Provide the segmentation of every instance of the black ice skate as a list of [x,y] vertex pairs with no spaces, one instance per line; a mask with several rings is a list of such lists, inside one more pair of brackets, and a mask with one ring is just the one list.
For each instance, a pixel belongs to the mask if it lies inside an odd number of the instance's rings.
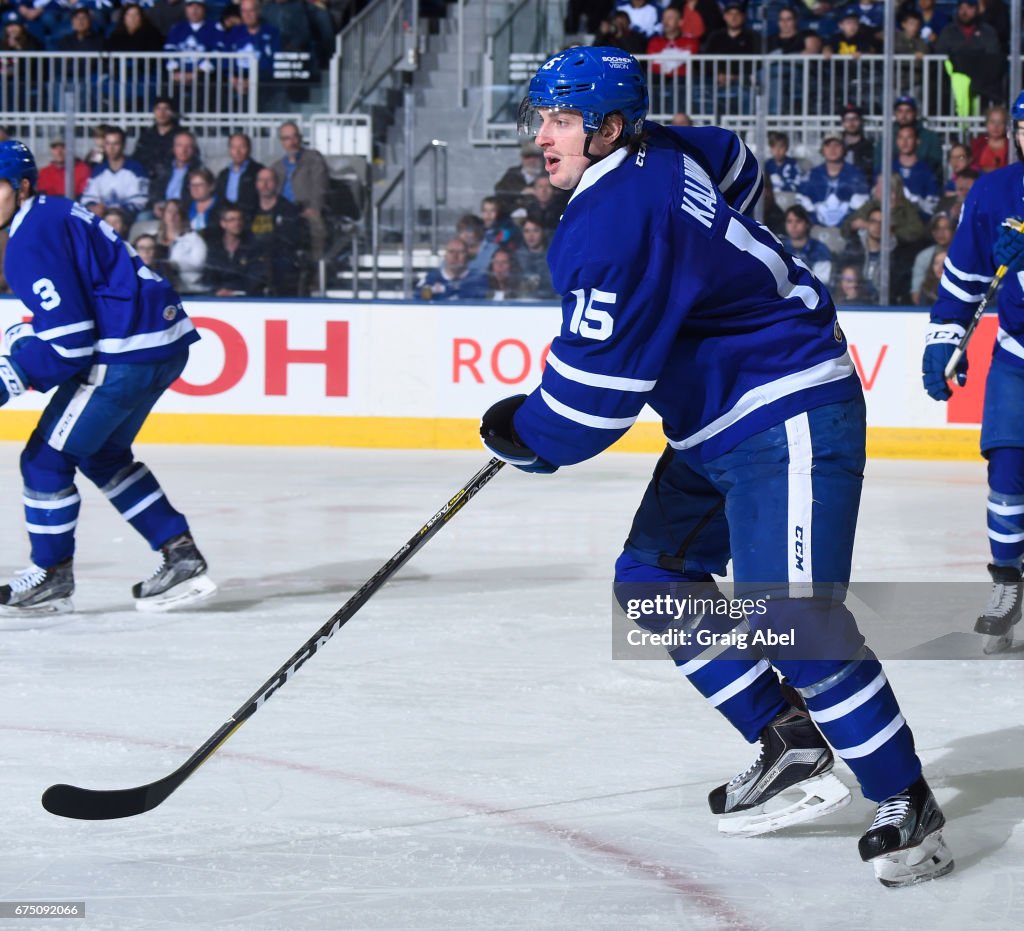
[[711,792],[708,800],[712,812],[716,814],[750,813],[719,820],[718,829],[722,834],[752,836],[813,820],[848,804],[851,792],[830,772],[834,764],[832,752],[806,712],[791,706],[782,712],[765,727],[760,736],[760,752],[754,763],[745,771]]
[[992,578],[993,585],[989,601],[982,616],[977,619],[974,631],[988,636],[983,649],[986,654],[998,653],[1009,649],[1013,641],[1012,628],[1020,621],[1022,614],[1022,579],[1020,569],[989,564],[987,568]]
[[45,569],[34,565],[19,572],[11,582],[0,587],[0,615],[40,615],[69,613],[74,610],[70,597],[75,589],[71,558],[53,567]]
[[167,611],[195,603],[211,596],[216,590],[216,585],[206,576],[207,564],[188,531],[167,541],[161,548],[163,559],[162,564],[150,578],[133,586],[132,593],[136,601],[136,608],[141,611]]
[[887,799],[879,805],[874,821],[858,843],[862,860],[873,863],[876,876],[886,887],[901,887],[940,877],[954,870],[953,858],[940,833],[946,820],[925,780],[922,776],[905,791]]

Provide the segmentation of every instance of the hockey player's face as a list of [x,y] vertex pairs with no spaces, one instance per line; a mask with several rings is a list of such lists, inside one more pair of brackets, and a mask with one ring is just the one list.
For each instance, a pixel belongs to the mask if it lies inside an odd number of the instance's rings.
[[18,208],[17,197],[17,191],[8,180],[0,180],[0,229],[6,228],[13,218]]
[[[545,167],[552,186],[564,190],[573,190],[579,183],[585,170],[590,166],[591,162],[584,154],[585,135],[582,114],[571,111],[548,109],[539,109],[542,124],[535,141],[544,153]],[[593,147],[598,141],[596,135],[591,147],[592,155],[603,155]]]

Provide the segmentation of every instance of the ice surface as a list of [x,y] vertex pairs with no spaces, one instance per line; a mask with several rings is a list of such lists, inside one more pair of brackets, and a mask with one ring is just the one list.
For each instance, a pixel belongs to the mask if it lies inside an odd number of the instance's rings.
[[[85,900],[86,919],[35,920],[31,927],[147,929],[827,929],[1024,927],[1024,663],[978,659],[888,662],[887,668],[946,816],[958,869],[946,879],[905,890],[885,890],[858,857],[855,843],[874,811],[862,798],[824,821],[757,839],[722,838],[705,804],[706,792],[751,762],[753,753],[666,662],[611,661],[610,570],[654,461],[647,456],[610,455],[547,478],[505,470],[202,768],[164,804],[146,816],[115,822],[71,822],[46,814],[38,796],[55,781],[109,789],[149,782],[174,769],[294,651],[485,461],[483,454],[279,449],[146,447],[141,454],[190,521],[222,593],[204,610],[148,617],[131,609],[130,585],[151,573],[158,560],[84,480],[76,570],[78,615],[49,624],[0,624],[0,783],[3,795],[0,901]],[[985,580],[984,468],[980,463],[871,462],[854,565],[857,579]],[[27,565],[15,444],[0,444],[0,569],[5,575]],[[968,616],[952,635],[981,647]],[[29,927],[30,919],[7,919],[0,927]]]

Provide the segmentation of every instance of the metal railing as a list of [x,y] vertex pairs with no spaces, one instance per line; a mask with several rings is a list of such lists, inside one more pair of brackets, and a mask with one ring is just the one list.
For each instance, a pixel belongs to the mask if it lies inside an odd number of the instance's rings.
[[338,62],[336,84],[338,91],[338,102],[342,109],[349,111],[359,109],[368,95],[393,72],[405,53],[405,39],[401,24],[401,17],[407,0],[375,0],[355,17],[338,36],[336,44]]
[[258,112],[259,79],[255,56],[250,52],[205,52],[192,54],[176,52],[129,53],[7,52],[0,55],[0,113],[53,113],[63,111],[65,91],[73,91],[77,112],[120,116],[135,113],[151,113],[155,97],[166,96],[174,100],[179,113],[185,116],[202,113],[238,114]]

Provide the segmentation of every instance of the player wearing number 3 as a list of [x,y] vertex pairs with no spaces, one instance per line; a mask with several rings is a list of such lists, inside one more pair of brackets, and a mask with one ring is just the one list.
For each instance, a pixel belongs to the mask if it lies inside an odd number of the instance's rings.
[[[849,764],[867,797],[882,804],[859,849],[884,884],[903,885],[941,875],[954,865],[940,834],[944,819],[924,779],[912,736],[884,674],[845,605],[865,457],[865,421],[862,391],[827,289],[751,215],[762,186],[756,159],[734,134],[717,128],[666,128],[645,122],[648,94],[638,62],[617,48],[571,48],[541,66],[520,109],[520,131],[535,131],[553,186],[574,192],[548,250],[553,282],[563,301],[563,320],[537,391],[496,403],[483,417],[481,435],[494,454],[527,471],[546,472],[595,456],[627,431],[646,403],[661,416],[668,444],[641,503],[615,571],[618,599],[673,593],[722,599],[714,580],[732,559],[737,598],[767,598],[767,611],[739,622],[706,610],[683,620],[685,643],[670,652],[688,679],[761,754],[748,770],[710,793],[709,802],[724,832],[754,834],[815,818],[845,803],[849,791],[834,777],[831,747]],[[727,635],[794,631],[793,644],[755,648]],[[643,624],[661,631],[670,622],[653,619]],[[798,799],[781,805],[790,789]],[[708,647],[708,633],[723,636]]]
[[80,499],[74,483],[76,470],[87,477],[164,559],[152,577],[132,587],[139,610],[166,610],[204,598],[216,589],[206,575],[206,563],[193,542],[185,517],[171,506],[155,476],[133,457],[132,444],[153,405],[185,368],[190,344],[199,338],[172,286],[144,265],[135,251],[98,217],[68,199],[35,194],[36,166],[30,150],[18,141],[0,141],[0,227],[10,233],[3,270],[14,293],[32,311],[33,321],[9,328],[0,360],[0,405],[31,388],[44,392],[56,388],[21,456],[23,495],[32,565],[0,588],[0,612],[7,614],[59,613],[72,610],[73,558]]
[[[987,635],[986,653],[1002,652],[1012,644],[1014,627],[1021,619],[1022,590],[1021,563],[1024,556],[1024,384],[1024,233],[1019,222],[1024,212],[1024,92],[1020,92],[1011,110],[1018,162],[982,176],[971,189],[946,260],[927,335],[923,363],[924,388],[931,397],[944,402],[952,395],[944,373],[976,310],[994,283],[998,288],[998,331],[986,385],[981,434],[981,452],[988,461],[988,496],[987,521],[992,561],[988,567],[992,580],[991,599],[974,626],[976,631]],[[959,386],[967,382],[967,356],[963,356],[954,373]],[[999,288],[999,272],[1005,275]]]

